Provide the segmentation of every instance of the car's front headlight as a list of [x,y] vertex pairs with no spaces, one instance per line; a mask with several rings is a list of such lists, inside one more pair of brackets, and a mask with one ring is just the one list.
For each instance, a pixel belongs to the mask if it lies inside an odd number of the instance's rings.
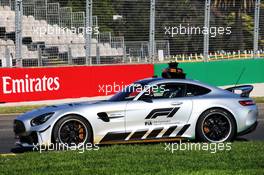
[[54,112],[49,112],[51,113],[46,113],[39,116],[31,120],[31,125],[33,126],[37,126],[42,124],[49,120],[52,116],[53,116]]

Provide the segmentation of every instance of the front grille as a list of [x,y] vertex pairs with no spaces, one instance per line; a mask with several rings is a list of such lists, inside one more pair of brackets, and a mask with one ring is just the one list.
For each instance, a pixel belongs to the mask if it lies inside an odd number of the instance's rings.
[[21,143],[26,143],[30,145],[37,144],[38,142],[38,137],[36,132],[32,132],[29,136],[20,136],[19,139]]
[[14,131],[16,135],[17,135],[21,134],[25,132],[25,127],[23,123],[24,122],[18,121],[20,120],[15,120],[14,123]]

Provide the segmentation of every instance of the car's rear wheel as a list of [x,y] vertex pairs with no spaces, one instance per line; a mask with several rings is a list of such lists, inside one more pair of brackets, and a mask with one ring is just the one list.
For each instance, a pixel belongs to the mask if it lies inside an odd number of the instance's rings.
[[73,115],[69,115],[59,120],[56,124],[53,131],[53,136],[55,143],[60,144],[66,147],[78,147],[85,144],[90,143],[91,143],[92,137],[92,131],[89,122],[84,119],[81,117]]
[[222,109],[210,109],[203,113],[198,120],[196,130],[197,137],[199,141],[208,142],[214,142],[214,143],[231,141],[235,138],[236,128],[235,121],[232,115],[226,111]]

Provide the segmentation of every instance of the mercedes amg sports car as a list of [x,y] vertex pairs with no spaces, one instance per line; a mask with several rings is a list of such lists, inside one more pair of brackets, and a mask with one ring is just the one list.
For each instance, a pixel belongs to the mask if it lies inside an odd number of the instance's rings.
[[256,129],[258,112],[256,104],[248,95],[252,90],[253,86],[242,86],[231,88],[226,90],[211,86],[197,81],[186,79],[150,78],[135,82],[105,101],[74,103],[50,106],[28,112],[16,118],[14,122],[14,131],[19,140],[19,145],[26,147],[36,144],[45,145],[56,143],[71,145],[90,143],[97,144],[131,143],[140,142],[155,142],[170,141],[182,139],[195,139],[205,142],[219,142],[232,141],[236,136],[246,134]]

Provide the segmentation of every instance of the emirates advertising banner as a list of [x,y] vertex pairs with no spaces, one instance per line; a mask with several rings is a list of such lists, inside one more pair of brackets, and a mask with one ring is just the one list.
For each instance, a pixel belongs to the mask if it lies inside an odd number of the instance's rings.
[[0,70],[0,81],[1,85],[0,96],[0,102],[3,103],[13,102],[34,101],[49,100],[71,98],[88,97],[103,96],[107,96],[121,90],[127,85],[137,80],[153,76],[154,72],[153,65],[147,64],[143,64],[141,65],[131,65],[109,66],[94,66],[72,67],[46,68],[6,68]]

